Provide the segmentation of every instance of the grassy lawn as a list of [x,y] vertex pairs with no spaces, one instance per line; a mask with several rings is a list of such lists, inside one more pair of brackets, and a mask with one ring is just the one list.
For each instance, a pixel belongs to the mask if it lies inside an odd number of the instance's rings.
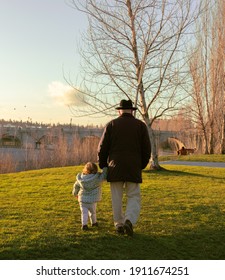
[[107,182],[103,184],[103,200],[98,205],[98,214],[99,228],[91,229],[87,232],[80,231],[80,213],[79,206],[76,200],[71,194],[72,186],[77,172],[81,170],[81,167],[71,167],[47,169],[10,174],[0,174],[1,222],[0,226],[1,234],[0,259],[85,259],[105,260],[148,259],[169,259],[173,260],[186,259],[194,260],[199,259],[225,259],[225,170],[221,168],[210,168],[166,165],[164,171],[151,171],[145,170],[143,174],[142,195],[142,209],[139,221],[135,229],[135,233],[133,238],[125,236],[116,236],[113,225],[109,186]]

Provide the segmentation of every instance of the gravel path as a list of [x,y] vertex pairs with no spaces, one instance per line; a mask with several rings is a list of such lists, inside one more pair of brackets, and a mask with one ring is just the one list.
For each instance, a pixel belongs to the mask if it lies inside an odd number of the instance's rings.
[[195,166],[210,167],[214,167],[225,168],[225,162],[200,162],[184,161],[171,161],[173,160],[169,161],[160,162],[161,165],[169,164],[170,165],[184,165]]

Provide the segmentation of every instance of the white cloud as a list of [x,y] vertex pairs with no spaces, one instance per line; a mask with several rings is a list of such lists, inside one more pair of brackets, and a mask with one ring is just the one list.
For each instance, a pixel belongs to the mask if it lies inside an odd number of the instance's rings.
[[56,102],[61,105],[70,106],[84,106],[84,103],[82,99],[81,93],[80,93],[69,85],[66,85],[61,82],[57,81],[52,81],[48,86],[48,92],[50,95],[54,100]]

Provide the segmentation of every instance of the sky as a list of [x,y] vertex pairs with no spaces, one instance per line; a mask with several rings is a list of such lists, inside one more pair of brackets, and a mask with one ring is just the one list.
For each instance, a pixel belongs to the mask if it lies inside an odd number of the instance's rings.
[[68,0],[0,0],[0,119],[38,122],[49,123],[70,123],[72,118],[72,124],[94,124],[99,122],[99,120],[94,121],[90,118],[74,118],[67,105],[78,105],[75,96],[66,82],[65,77],[76,80],[80,70],[80,59],[78,46],[81,41],[81,33],[85,31],[87,27],[87,19],[85,15],[79,12],[68,5]]

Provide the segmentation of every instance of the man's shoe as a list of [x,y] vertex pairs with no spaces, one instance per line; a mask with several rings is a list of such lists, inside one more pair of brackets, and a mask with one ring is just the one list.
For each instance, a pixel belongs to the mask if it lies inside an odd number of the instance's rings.
[[92,227],[98,227],[98,222],[94,223],[93,222]]
[[124,230],[123,226],[118,226],[116,229],[116,233],[120,235],[123,235],[124,234]]
[[88,229],[88,226],[87,225],[83,225],[81,229],[85,231],[89,230]]
[[129,221],[131,220],[126,220],[124,224],[124,228],[123,226],[125,233],[129,236],[133,236],[133,227],[131,222]]

